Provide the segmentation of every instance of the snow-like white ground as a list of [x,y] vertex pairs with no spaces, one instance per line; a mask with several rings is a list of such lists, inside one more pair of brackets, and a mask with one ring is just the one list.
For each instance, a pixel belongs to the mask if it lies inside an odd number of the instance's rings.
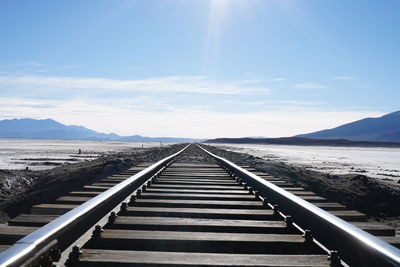
[[[0,139],[0,169],[24,169],[27,167],[32,170],[39,170],[53,168],[60,164],[69,163],[74,163],[82,161],[94,159],[104,154],[127,150],[133,148],[144,148],[160,146],[160,143],[154,142],[145,143],[139,142],[125,142],[103,141],[96,141],[42,140],[5,139]],[[77,152],[81,149],[81,155]]]
[[400,179],[400,148],[342,147],[318,146],[299,146],[277,145],[263,145],[241,144],[209,144],[218,146],[231,151],[246,153],[266,159],[286,162],[291,164],[308,168],[314,170],[334,174],[346,174],[350,173],[361,174],[380,179],[391,179],[396,182]]

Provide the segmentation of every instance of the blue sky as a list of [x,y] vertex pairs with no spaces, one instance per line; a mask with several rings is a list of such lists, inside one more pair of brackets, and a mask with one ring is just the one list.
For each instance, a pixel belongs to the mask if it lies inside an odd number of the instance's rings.
[[368,116],[377,116],[399,109],[400,89],[400,23],[398,17],[400,2],[396,0],[379,1],[343,0],[328,1],[312,0],[148,0],[144,1],[126,0],[110,1],[104,0],[36,1],[2,0],[0,4],[0,118],[52,118],[64,123],[82,125],[99,131],[154,136],[219,137],[258,136],[288,136],[335,126]]

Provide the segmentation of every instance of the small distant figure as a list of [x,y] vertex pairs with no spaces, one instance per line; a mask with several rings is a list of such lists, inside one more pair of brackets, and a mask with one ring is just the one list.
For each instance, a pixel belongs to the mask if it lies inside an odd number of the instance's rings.
[[28,171],[29,169],[28,165],[25,170]]
[[144,146],[142,143],[142,150]]
[[79,149],[78,154],[81,154],[82,152],[80,148]]

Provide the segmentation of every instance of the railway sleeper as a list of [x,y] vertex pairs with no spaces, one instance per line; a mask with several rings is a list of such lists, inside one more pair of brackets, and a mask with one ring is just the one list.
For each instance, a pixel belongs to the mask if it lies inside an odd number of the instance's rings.
[[102,233],[100,238],[93,239],[85,246],[86,248],[103,249],[111,248],[115,250],[136,250],[157,251],[180,252],[197,252],[220,253],[235,253],[258,254],[314,254],[322,251],[315,244],[307,243],[301,235],[297,234],[267,234],[235,233],[200,232],[166,231],[125,230],[113,229],[107,229]]
[[316,267],[329,266],[330,264],[324,255],[257,255],[241,254],[205,253],[166,252],[140,251],[125,251],[84,249],[77,266],[97,267],[132,266],[201,266],[274,266],[287,267],[291,266],[304,267]]
[[[256,197],[238,183],[217,165],[189,163],[174,163],[148,188],[144,188],[131,205],[122,209],[117,217],[105,225],[104,231],[96,233],[83,248],[83,255],[71,259],[75,266],[255,266],[328,266],[332,263],[327,258],[328,253],[316,244],[308,233],[302,237],[302,231],[283,221],[282,214],[267,207]],[[23,214],[9,222],[10,228],[4,232],[0,227],[0,240],[6,240],[0,244],[5,249],[18,238],[27,234],[73,208],[117,184],[148,165],[144,165],[118,175],[114,175],[59,198],[54,203],[34,205],[30,214]],[[328,211],[334,215],[351,222],[355,225],[398,247],[400,243],[398,238],[394,237],[394,229],[379,224],[367,223],[365,215],[337,203],[332,203],[300,187],[263,173],[259,173],[263,178]]]

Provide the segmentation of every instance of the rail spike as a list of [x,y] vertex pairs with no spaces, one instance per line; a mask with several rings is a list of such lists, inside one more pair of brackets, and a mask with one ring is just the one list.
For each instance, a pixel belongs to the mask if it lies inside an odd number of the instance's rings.
[[51,255],[44,255],[46,256],[41,256],[39,260],[39,266],[42,267],[53,267],[57,265],[54,265],[52,260],[50,256]]
[[111,212],[110,216],[108,218],[108,223],[111,224],[115,223],[115,221],[117,217],[116,213],[115,212]]
[[[232,179],[225,173],[220,170],[213,171],[216,166],[193,165],[185,163],[161,178],[159,184],[155,184],[151,194],[157,201],[141,198],[141,205],[134,210],[142,213],[143,217],[152,217],[144,228],[149,229],[138,232],[116,228],[127,228],[126,223],[130,221],[129,214],[122,220],[116,220],[117,216],[127,211],[126,198],[131,206],[150,184],[146,182],[164,172],[174,156],[166,158],[150,166],[74,209],[38,230],[0,255],[0,266],[21,266],[22,261],[31,256],[28,251],[39,251],[32,261],[46,267],[51,266],[54,260],[49,248],[56,248],[58,244],[47,243],[62,241],[77,229],[87,232],[76,243],[84,244],[86,257],[79,257],[82,253],[78,246],[73,247],[67,262],[67,266],[88,266],[92,262],[106,262],[112,265],[120,263],[122,258],[129,264],[142,266],[148,258],[154,256],[160,259],[158,252],[146,251],[138,251],[142,246],[135,240],[165,240],[167,251],[159,250],[163,253],[171,253],[163,264],[167,265],[175,259],[183,260],[182,265],[198,264],[180,252],[190,249],[194,245],[204,256],[198,265],[207,265],[210,259],[207,252],[214,252],[215,261],[231,265],[247,264],[258,265],[260,260],[273,266],[275,259],[277,263],[287,264],[287,259],[280,256],[271,256],[270,245],[280,255],[289,255],[296,254],[289,263],[309,264],[315,266],[339,266],[344,262],[352,266],[390,266],[386,263],[400,263],[396,258],[389,255],[392,251],[383,244],[340,220],[334,216],[256,175],[222,158],[216,156],[204,150],[231,173]],[[194,226],[199,226],[205,229],[216,229],[214,233],[187,233]],[[259,199],[258,202],[233,180],[240,180],[245,187]],[[15,257],[23,255],[11,265],[2,263],[11,262],[9,254]],[[180,213],[179,218],[169,219],[170,212]],[[196,219],[188,219],[180,214],[196,214]],[[104,249],[101,254],[92,250],[104,245]],[[191,172],[197,181],[188,181],[188,176]],[[251,246],[243,246],[242,242],[258,243]],[[106,235],[101,227],[109,215],[108,220],[105,226]],[[72,240],[69,244],[60,243],[60,247],[71,247]],[[90,230],[93,238],[86,243],[81,240],[90,237]],[[188,244],[182,240],[194,240],[196,244]],[[173,229],[181,231],[178,240]],[[264,206],[274,210],[260,209],[262,200]],[[340,249],[340,258],[337,251],[328,251],[334,248]],[[244,253],[240,256],[234,255],[238,250]],[[141,223],[135,217],[135,223],[144,224],[145,218]],[[183,177],[172,177],[174,172],[181,172],[175,175]],[[154,215],[167,218],[155,219]],[[366,249],[368,242],[377,247],[370,246]],[[263,220],[274,222],[264,224]],[[360,261],[352,261],[352,256]],[[254,253],[262,256],[255,258]],[[118,212],[118,204],[122,206]],[[102,213],[97,218],[96,213]],[[266,235],[255,234],[262,232]],[[227,245],[221,246],[222,241]],[[92,219],[89,224],[88,218]],[[296,219],[294,223],[292,217]]]
[[53,262],[55,262],[59,261],[61,257],[61,253],[60,249],[56,248],[52,248],[51,250],[50,248],[49,254]]
[[308,230],[305,230],[303,236],[305,240],[306,243],[312,242],[313,240],[313,236],[310,230],[306,229]]
[[136,192],[137,199],[138,198],[141,196],[142,192],[141,188],[140,190],[139,188]]
[[80,249],[80,247],[76,245],[76,246],[73,247],[71,253],[70,253],[65,265],[68,267],[72,267],[76,266],[76,265],[79,260],[80,255],[84,254],[83,253]]
[[94,230],[92,234],[93,239],[94,238],[98,238],[100,237],[102,232],[104,231],[100,225],[96,225]]
[[132,206],[135,204],[136,200],[137,199],[135,195],[131,195],[129,202],[130,203],[127,205]]
[[119,215],[125,215],[127,212],[128,203],[124,202],[122,203],[121,203]]
[[332,267],[337,267],[344,266],[341,263],[341,259],[340,259],[338,251],[332,250],[328,253],[331,255],[328,256],[328,260],[330,260],[331,264]]
[[288,215],[286,216],[285,217],[286,227],[289,228],[293,226],[293,220],[292,216]]
[[273,208],[274,214],[277,215],[279,214],[279,205],[275,204],[274,203]]
[[258,199],[260,198],[260,192],[258,191],[253,191],[255,198]]

